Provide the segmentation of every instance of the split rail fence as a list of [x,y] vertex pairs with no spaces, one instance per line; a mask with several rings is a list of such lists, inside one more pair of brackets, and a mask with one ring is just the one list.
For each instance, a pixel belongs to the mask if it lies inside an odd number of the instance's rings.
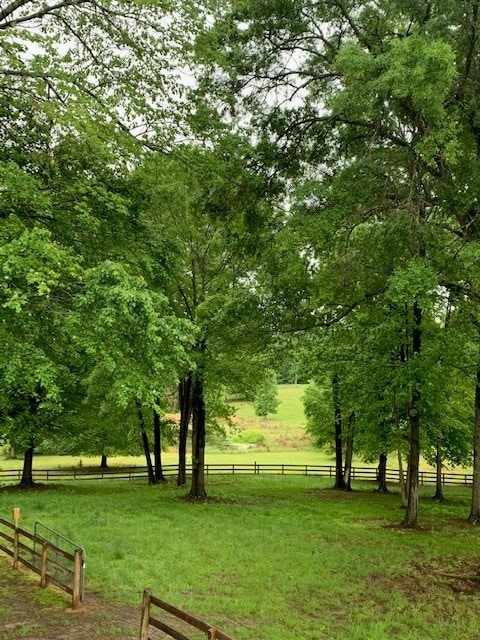
[[31,533],[5,520],[0,517],[0,549],[9,556],[13,558],[13,568],[18,570],[19,562],[32,571],[40,575],[40,587],[44,588],[50,583],[55,585],[72,596],[72,609],[79,609],[82,599],[82,575],[84,564],[84,552],[80,548],[71,553],[47,540],[39,535]]
[[[175,640],[193,640],[183,633],[183,628],[185,624],[206,634],[208,640],[232,640],[232,638],[206,622],[153,596],[149,590],[145,590],[143,596],[140,636],[140,640],[150,640],[149,635],[150,627],[154,627]],[[151,616],[151,609],[152,605],[168,613],[174,621],[168,624],[157,617]],[[181,630],[172,626],[177,620],[183,623]]]
[[[205,464],[205,475],[245,474],[304,475],[335,478],[335,467],[330,465],[265,464],[254,463],[252,464]],[[62,482],[76,480],[139,479],[148,477],[147,467],[129,466],[131,467],[113,468],[105,470],[77,469],[33,470],[33,479],[37,482]],[[467,486],[472,484],[473,478],[472,473],[459,473],[446,471],[442,473],[443,486]],[[376,468],[368,467],[352,467],[351,477],[353,480],[376,481],[378,472]],[[17,482],[21,480],[22,470],[17,470],[0,471],[0,481]],[[436,471],[419,471],[419,485],[436,484]],[[387,482],[399,483],[399,471],[395,469],[387,469],[386,476]],[[178,471],[178,465],[163,465],[163,472],[166,477],[174,477]],[[187,466],[187,473],[191,472],[191,466]]]

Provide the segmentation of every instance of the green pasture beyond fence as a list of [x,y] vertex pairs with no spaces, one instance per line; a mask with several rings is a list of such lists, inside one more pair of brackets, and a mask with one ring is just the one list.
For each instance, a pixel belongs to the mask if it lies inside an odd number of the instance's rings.
[[[255,463],[251,464],[205,464],[205,475],[247,474],[262,475],[266,474],[281,475],[302,475],[335,478],[335,467],[330,465],[262,464]],[[33,471],[33,479],[37,482],[60,482],[76,480],[94,480],[121,479],[130,480],[148,477],[147,467],[133,467],[113,468],[105,470],[77,469],[63,469],[45,470],[37,469]],[[444,486],[467,486],[472,484],[473,480],[472,474],[466,473],[442,472],[442,482]],[[369,467],[352,467],[351,476],[353,480],[373,481],[377,480],[377,469]],[[17,482],[21,480],[22,470],[6,470],[0,472],[0,481]],[[419,481],[421,485],[435,484],[436,480],[436,471],[419,471]],[[178,464],[163,465],[163,472],[166,478],[176,476],[178,469]],[[387,469],[386,476],[387,482],[394,483],[399,483],[399,471],[395,469]],[[191,466],[187,465],[187,473],[191,473]]]

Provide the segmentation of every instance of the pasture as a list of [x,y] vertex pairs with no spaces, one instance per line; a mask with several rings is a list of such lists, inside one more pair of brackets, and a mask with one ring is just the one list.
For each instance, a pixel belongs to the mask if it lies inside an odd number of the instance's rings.
[[209,482],[210,501],[195,503],[184,500],[185,490],[170,484],[151,487],[139,482],[78,483],[28,492],[5,491],[0,493],[0,516],[9,517],[12,506],[22,506],[22,525],[28,528],[37,519],[76,540],[87,549],[87,589],[124,605],[139,604],[143,587],[150,587],[155,594],[210,621],[239,640],[255,637],[266,640],[340,640],[346,638],[354,640],[459,640],[478,638],[480,612],[478,530],[465,521],[470,494],[466,489],[447,489],[448,502],[439,506],[429,498],[431,488],[422,491],[420,520],[423,528],[414,533],[394,527],[401,519],[398,494],[376,495],[371,484],[357,484],[352,494],[331,491],[329,481],[307,477],[212,477]]
[[[335,465],[333,451],[315,449],[309,436],[305,431],[306,418],[303,412],[302,396],[307,385],[278,385],[278,396],[280,403],[277,414],[270,415],[265,419],[255,415],[253,404],[249,402],[236,400],[232,402],[236,409],[232,428],[226,428],[225,437],[214,437],[208,441],[206,451],[206,462],[213,464],[250,464],[257,463],[268,464]],[[40,455],[34,454],[33,468],[42,469],[51,469],[98,466],[100,462],[100,456],[72,455]],[[110,467],[145,466],[145,458],[141,455],[116,455],[109,457],[108,463]],[[257,446],[252,445],[247,447],[234,446],[243,440],[243,434],[257,434],[261,434],[264,442]],[[23,461],[20,457],[13,460],[0,456],[0,470],[21,469]],[[168,464],[177,464],[178,458],[175,446],[163,452],[163,463]],[[366,463],[361,459],[354,456],[354,465],[377,467],[377,462]],[[391,454],[388,463],[389,468],[398,468],[396,455]],[[421,469],[432,470],[431,466],[422,460]]]

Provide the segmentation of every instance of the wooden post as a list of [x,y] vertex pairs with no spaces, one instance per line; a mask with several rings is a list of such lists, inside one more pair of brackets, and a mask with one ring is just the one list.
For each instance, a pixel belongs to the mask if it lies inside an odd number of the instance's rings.
[[20,507],[14,507],[12,511],[12,515],[14,522],[15,527],[18,528],[20,519],[21,511]]
[[74,555],[74,563],[73,586],[72,609],[76,609],[80,608],[81,604],[81,577],[82,569],[83,553],[81,549],[76,549]]
[[42,544],[41,567],[40,580],[40,584],[41,588],[45,588],[47,585],[47,574],[48,552],[48,542],[44,541]]
[[148,640],[149,622],[150,614],[151,594],[150,590],[146,589],[143,594],[142,610],[141,615],[141,621],[140,636],[139,640]]
[[15,527],[14,534],[13,539],[14,537],[13,548],[13,567],[14,569],[18,569],[18,565],[19,561],[18,559],[19,555],[19,532],[18,527]]
[[217,630],[214,628],[210,628],[208,631],[208,636],[209,640],[216,640],[217,638]]

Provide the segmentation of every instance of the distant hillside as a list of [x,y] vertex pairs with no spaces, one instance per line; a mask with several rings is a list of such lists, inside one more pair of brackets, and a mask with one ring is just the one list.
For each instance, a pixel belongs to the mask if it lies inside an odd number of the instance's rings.
[[253,403],[249,402],[236,401],[232,402],[236,408],[236,413],[233,420],[236,428],[229,433],[227,440],[248,446],[259,445],[271,450],[282,449],[293,449],[312,448],[311,438],[305,432],[306,419],[303,410],[302,396],[307,385],[280,384],[278,388],[278,396],[280,403],[276,414],[269,414],[266,419],[256,416]]

